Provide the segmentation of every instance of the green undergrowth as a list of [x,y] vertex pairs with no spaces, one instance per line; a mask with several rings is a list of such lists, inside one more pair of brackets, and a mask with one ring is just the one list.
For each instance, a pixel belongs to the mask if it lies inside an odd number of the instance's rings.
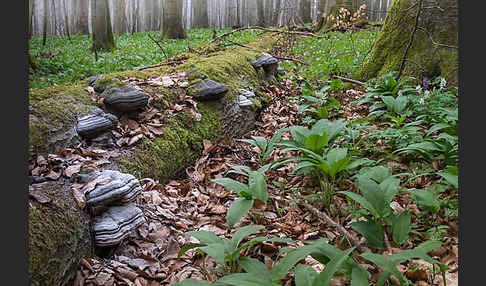
[[371,49],[373,43],[379,31],[375,29],[370,31],[366,30],[355,32],[348,31],[344,33],[338,32],[332,32],[324,34],[326,38],[318,39],[311,37],[302,37],[298,38],[295,46],[291,51],[292,54],[306,62],[308,66],[301,65],[293,62],[288,64],[288,68],[295,68],[303,77],[326,80],[330,74],[339,74],[343,75],[354,74],[363,64],[367,58]]
[[[73,35],[70,40],[66,37],[50,37],[43,48],[42,43],[42,37],[32,38],[29,42],[29,51],[39,68],[38,72],[33,70],[29,81],[29,88],[39,88],[73,82],[83,78],[102,73],[108,73],[131,70],[137,67],[151,65],[165,61],[164,52],[148,37],[148,33],[155,39],[159,39],[160,31],[133,33],[114,35],[117,49],[111,52],[98,52],[98,62],[90,49],[92,39],[90,35]],[[188,53],[188,46],[195,49],[211,39],[213,33],[211,29],[189,29],[187,33],[187,39],[179,40],[164,40],[160,43],[169,58],[182,53]],[[227,39],[245,44],[257,38],[257,32],[246,30],[231,35]],[[231,30],[227,28],[216,31],[218,35]]]

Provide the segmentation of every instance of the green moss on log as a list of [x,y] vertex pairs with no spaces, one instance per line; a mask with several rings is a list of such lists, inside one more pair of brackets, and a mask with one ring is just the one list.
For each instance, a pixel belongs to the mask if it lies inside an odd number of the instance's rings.
[[203,139],[212,140],[216,138],[220,135],[220,130],[222,114],[221,107],[218,103],[199,103],[198,110],[201,115],[201,121],[196,121],[190,114],[184,113],[180,113],[174,118],[164,120],[165,128],[164,133],[153,141],[148,140],[144,140],[136,149],[133,156],[122,158],[119,163],[123,172],[134,174],[140,177],[149,177],[157,179],[161,182],[165,182],[169,178],[177,174],[181,169],[195,161],[197,157],[201,155],[203,150]]
[[78,208],[71,194],[69,189],[58,183],[48,183],[42,191],[43,194],[51,199],[50,203],[41,204],[33,200],[29,200],[29,247],[28,251],[29,259],[28,271],[29,279],[37,285],[65,285],[68,279],[74,275],[79,263],[81,257],[92,255],[92,248],[90,231],[89,226],[89,217]]

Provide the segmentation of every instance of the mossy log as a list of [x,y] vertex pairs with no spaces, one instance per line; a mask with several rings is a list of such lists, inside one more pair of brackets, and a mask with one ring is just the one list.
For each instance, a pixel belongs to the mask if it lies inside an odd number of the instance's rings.
[[80,210],[71,194],[70,188],[61,182],[47,182],[43,184],[42,190],[38,190],[44,196],[48,198],[49,202],[40,203],[33,199],[29,199],[29,232],[28,251],[29,259],[28,272],[30,285],[65,285],[73,276],[81,258],[91,256],[93,247],[90,229],[90,218],[88,214]]
[[[211,79],[228,86],[228,91],[222,99],[206,102],[199,102],[197,107],[201,117],[200,121],[195,120],[191,114],[180,112],[174,117],[165,119],[165,132],[154,140],[143,139],[131,154],[114,163],[124,172],[140,177],[150,177],[163,183],[194,162],[203,152],[203,140],[212,140],[240,136],[254,127],[256,115],[262,104],[254,98],[254,108],[238,108],[238,90],[250,86],[255,88],[264,83],[265,74],[262,69],[256,70],[251,63],[262,54],[253,50],[239,47],[230,50],[214,52],[206,56],[191,54],[182,55],[187,60],[174,69],[181,71],[197,70],[207,75]],[[59,186],[55,183],[44,191],[49,194],[53,192],[52,199],[53,203],[41,204],[32,200],[29,206],[29,277],[34,285],[62,285],[73,273],[81,256],[89,256],[93,242],[88,230],[86,213],[78,210],[69,188],[69,182],[64,186]],[[57,153],[68,147],[72,147],[81,140],[76,132],[76,118],[90,113],[90,109],[97,106],[85,89],[88,85],[85,80],[73,84],[33,90],[29,92],[30,115],[29,126],[29,158],[33,160],[38,154]],[[146,79],[163,74],[169,74],[169,67],[157,67],[136,71],[119,72],[103,75],[105,80],[135,78]],[[250,43],[253,48],[268,52],[276,41],[276,37],[267,36]],[[167,88],[167,99],[178,92]]]
[[[413,76],[419,80],[423,77],[433,78],[440,75],[444,77],[451,83],[457,83],[458,71],[458,59],[457,55],[458,37],[458,0],[423,0],[417,27],[412,44],[407,54],[405,65],[402,76]],[[390,8],[382,28],[374,45],[368,60],[356,76],[361,80],[365,80],[385,74],[392,71],[398,71],[413,30],[415,25],[415,18],[417,14],[417,0],[394,0]]]

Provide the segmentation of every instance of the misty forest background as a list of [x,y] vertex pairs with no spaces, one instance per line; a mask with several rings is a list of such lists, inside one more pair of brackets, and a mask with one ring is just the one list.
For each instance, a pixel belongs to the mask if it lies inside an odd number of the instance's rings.
[[[259,25],[264,26],[279,26],[291,24],[293,20],[297,24],[317,21],[318,11],[329,14],[329,9],[335,4],[337,0],[270,0],[266,1],[252,0],[209,0],[205,1],[189,0],[183,0],[182,16],[184,29],[201,28],[218,28]],[[46,35],[64,36],[70,34],[86,34],[91,33],[91,12],[90,5],[94,2],[89,0],[33,0],[32,31],[32,36],[42,36],[44,29],[44,19],[47,18]],[[163,0],[109,0],[112,29],[115,34],[142,32],[159,30],[163,28]],[[365,3],[367,7],[366,12],[370,21],[378,21],[383,20],[392,0],[354,0],[356,7]],[[207,10],[207,20],[205,16],[203,10]]]

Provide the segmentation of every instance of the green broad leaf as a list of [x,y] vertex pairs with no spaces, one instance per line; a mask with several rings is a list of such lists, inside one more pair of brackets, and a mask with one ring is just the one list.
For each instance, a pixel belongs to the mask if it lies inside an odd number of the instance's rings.
[[[394,275],[400,282],[403,285],[407,285],[407,281],[405,277],[403,275],[396,267],[398,264],[393,261],[393,260],[385,258],[385,257],[379,254],[377,254],[368,252],[360,255],[363,258],[374,263],[375,264],[384,271],[381,276],[387,277],[383,279],[379,279],[383,281],[382,283],[383,283],[387,280],[390,275]],[[381,284],[382,286],[383,284],[379,283],[377,283],[377,285]]]
[[350,157],[346,157],[332,163],[331,167],[329,171],[329,175],[334,179],[336,175],[337,174],[342,171],[346,170],[349,163],[351,159]]
[[360,169],[360,175],[363,176],[370,178],[374,180],[378,183],[382,182],[387,178],[391,176],[389,169],[383,166],[374,166],[361,171]]
[[258,148],[259,148],[258,144],[257,143],[254,139],[236,139],[236,141],[247,143],[248,143]]
[[396,244],[400,246],[402,245],[408,240],[409,234],[411,230],[411,213],[408,211],[404,211],[399,215],[395,218],[392,227],[392,236],[393,240]]
[[334,121],[330,121],[327,119],[321,119],[318,121],[312,126],[311,133],[321,135],[325,132],[326,132],[329,146],[334,142],[334,140],[339,133],[344,129],[346,124],[345,123],[343,119],[336,120]]
[[[291,268],[293,268],[295,264],[309,255],[316,250],[316,248],[319,244],[319,243],[315,243],[311,245],[307,245],[293,249],[293,250],[288,251],[286,256],[279,260],[278,264],[275,264],[271,272],[273,281],[279,281],[285,277]],[[328,242],[322,241],[321,243],[326,243]]]
[[268,194],[267,185],[264,176],[260,173],[255,171],[251,171],[249,174],[249,184],[248,182],[249,191],[251,194],[253,198],[258,199],[266,203],[268,199]]
[[263,154],[266,151],[268,143],[267,142],[266,138],[259,136],[251,136],[256,143],[256,145],[261,151]]
[[232,241],[233,244],[235,249],[236,249],[242,240],[246,237],[253,234],[257,233],[262,232],[264,228],[252,225],[248,225],[240,228],[233,234]]
[[200,241],[201,243],[205,245],[219,243],[219,244],[223,244],[223,238],[218,237],[217,235],[212,232],[203,230],[199,230],[201,231],[193,231],[185,232],[184,234],[194,237]]
[[206,245],[208,246],[201,247],[198,249],[204,252],[222,265],[225,265],[225,260],[224,245],[223,245],[219,243],[215,243],[211,244]]
[[405,96],[401,95],[396,98],[393,107],[393,111],[397,113],[401,113],[406,107],[408,103],[408,98]]
[[246,173],[250,173],[249,172],[253,170],[250,167],[242,165],[234,165],[236,166],[232,166],[231,169],[238,170],[242,170],[246,172]]
[[305,142],[307,138],[310,134],[311,133],[309,129],[302,126],[291,126],[290,125],[289,130],[296,143],[300,146],[305,146]]
[[270,273],[267,269],[266,265],[260,261],[256,259],[247,257],[245,256],[241,256],[238,261],[238,265],[242,267],[247,273],[257,275],[255,276],[269,277]]
[[331,149],[326,155],[326,162],[330,165],[334,164],[333,163],[338,161],[346,157],[347,155],[347,149],[345,148],[333,148],[335,149]]
[[295,268],[295,285],[298,286],[312,286],[313,282],[315,278],[318,274],[317,273],[311,266],[303,264],[298,264]]
[[183,280],[174,284],[174,286],[205,286],[212,285],[212,284],[206,281],[200,280],[190,279],[187,279]]
[[323,135],[311,134],[308,136],[305,142],[306,148],[318,154],[322,154],[323,150],[327,143],[327,135],[325,132]]
[[316,111],[318,116],[319,116],[319,118],[323,119],[327,119],[329,115],[328,110],[328,108],[326,107],[317,107]]
[[336,257],[335,257],[328,262],[325,267],[320,273],[314,280],[312,285],[315,286],[328,286],[334,276],[334,273],[340,268],[342,264],[344,264],[349,257],[349,254],[356,248],[354,247],[351,248],[346,250],[341,253]]
[[381,250],[385,250],[386,248],[384,241],[384,232],[381,226],[377,225],[375,222],[369,221],[359,221],[351,224],[351,227],[356,231],[363,235],[366,239],[368,243],[371,247],[376,248]]
[[374,163],[375,161],[368,158],[361,158],[356,160],[355,160],[350,163],[347,167],[347,168],[351,170],[363,165],[368,165]]
[[458,189],[458,175],[454,175],[450,173],[442,171],[440,171],[436,173],[446,180],[447,184],[448,183],[457,189]]
[[[391,176],[384,180],[379,184],[379,188],[382,190],[384,198],[385,203],[388,207],[394,197],[398,194],[400,181],[399,179]],[[388,208],[385,209],[389,209],[389,207]]]
[[426,136],[428,136],[433,133],[437,131],[451,127],[449,124],[443,123],[437,123],[430,127],[426,133]]
[[270,280],[269,276],[258,276],[253,273],[235,273],[237,274],[232,274],[224,276],[216,281],[217,282],[223,285],[248,286],[281,286],[271,280]]
[[370,179],[362,176],[357,176],[357,184],[359,189],[363,196],[374,208],[378,214],[377,218],[383,217],[390,208],[385,199],[385,194],[377,183]]
[[219,179],[214,179],[210,181],[220,185],[237,194],[238,194],[243,191],[248,192],[249,192],[249,190],[248,186],[235,180],[228,178],[217,178]]
[[351,286],[368,286],[370,285],[369,280],[370,276],[371,276],[369,272],[366,271],[363,267],[359,266],[360,267],[354,267],[352,268],[351,281]]
[[378,212],[372,204],[362,196],[358,194],[351,192],[344,191],[340,191],[336,193],[338,193],[343,194],[347,196],[351,199],[357,202],[371,213],[371,215],[375,217],[379,217],[379,213]]
[[408,190],[411,195],[414,201],[417,205],[420,208],[431,212],[434,213],[438,212],[440,209],[440,200],[436,194],[431,191],[427,190],[422,190],[419,189],[415,190]]
[[195,243],[187,243],[182,246],[178,253],[178,258],[180,258],[183,254],[192,249],[198,247],[202,246],[205,244]]
[[234,201],[231,205],[226,215],[227,223],[230,227],[233,227],[235,223],[239,221],[251,208],[253,205],[254,201],[253,199],[249,200],[245,198],[240,198],[235,199]]

